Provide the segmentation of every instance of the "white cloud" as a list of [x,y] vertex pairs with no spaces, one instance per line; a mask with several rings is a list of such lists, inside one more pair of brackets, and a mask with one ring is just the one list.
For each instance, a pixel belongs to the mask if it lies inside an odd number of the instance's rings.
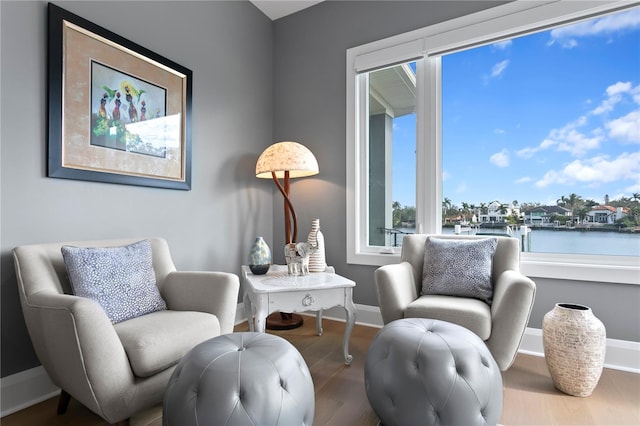
[[527,183],[532,181],[532,178],[527,176],[516,180],[514,183],[519,184]]
[[522,158],[528,159],[533,157],[533,156],[536,152],[540,151],[540,147],[527,147],[516,151],[516,155]]
[[558,151],[570,152],[573,156],[583,156],[587,151],[599,148],[600,144],[604,139],[603,131],[597,128],[591,131],[591,137],[577,130],[587,124],[588,120],[586,116],[581,116],[576,120],[567,124],[561,128],[551,130],[548,137],[533,151],[527,153],[531,154],[538,151],[556,146]]
[[540,147],[542,149],[547,149],[553,146],[557,145],[557,142],[550,139],[546,139],[541,142]]
[[556,140],[548,139],[544,139],[538,146],[534,147],[526,147],[517,151],[516,150],[516,155],[522,158],[528,159],[533,157],[534,154],[540,151],[548,149],[554,146],[558,146],[560,144]]
[[576,38],[591,36],[609,36],[614,33],[640,27],[640,10],[636,9],[627,12],[609,15],[607,16],[557,28],[550,32],[551,39],[547,45],[552,45],[557,42],[564,48],[572,48],[578,45]]
[[531,158],[537,153],[541,151],[554,148],[560,152],[567,152],[576,157],[584,156],[590,151],[600,148],[601,144],[610,138],[626,143],[640,143],[640,110],[635,110],[623,116],[604,123],[604,129],[597,127],[588,131],[583,130],[587,125],[591,116],[612,112],[625,96],[630,96],[634,102],[640,104],[640,85],[633,87],[631,82],[623,82],[619,81],[605,88],[606,97],[598,107],[559,128],[552,129],[544,140],[538,146],[521,148],[515,152],[517,156],[527,159]]
[[622,117],[612,120],[605,124],[605,126],[609,132],[609,136],[612,138],[618,139],[624,142],[640,143],[640,110],[635,110]]
[[506,133],[507,132],[503,129],[497,128],[498,129],[494,129],[494,133],[497,134],[498,134],[502,135]]
[[636,9],[622,13],[608,15],[601,18],[585,21],[580,23],[559,28],[552,31],[552,37],[554,32],[557,34],[573,36],[588,36],[606,34],[610,34],[616,32],[640,27],[640,10]]
[[606,92],[608,96],[613,96],[618,94],[625,93],[630,91],[632,87],[631,82],[618,82],[606,88]]
[[625,192],[631,194],[636,193],[640,193],[640,181],[638,181],[638,182],[629,186],[625,188],[624,189]]
[[604,139],[601,131],[596,130],[593,137],[589,137],[582,133],[574,129],[570,129],[567,133],[564,134],[562,140],[558,142],[558,151],[564,151],[569,152],[574,156],[583,156],[587,151],[599,148],[600,144]]
[[493,78],[497,78],[501,77],[504,73],[509,64],[510,60],[505,60],[496,64],[492,67],[491,76]]
[[[621,197],[626,197],[625,193],[623,192],[619,192],[621,193],[610,194],[606,194],[609,196],[609,200],[617,200],[623,198]],[[601,201],[603,204],[605,203],[604,196]],[[597,199],[597,197],[590,197],[593,199]]]
[[512,44],[512,40],[507,40],[503,41],[495,43],[492,45],[495,49],[500,50],[504,50],[511,46]]
[[501,168],[508,167],[509,165],[509,157],[508,152],[505,148],[503,150],[497,153],[493,154],[490,158],[490,162],[496,166]]
[[601,104],[590,112],[591,114],[595,115],[599,115],[613,110],[616,104],[618,104],[622,99],[624,94],[632,92],[632,87],[631,82],[617,82],[606,89],[607,98],[603,100]]
[[583,183],[596,185],[600,183],[612,182],[618,180],[628,180],[632,179],[637,180],[640,173],[640,152],[624,153],[612,160],[605,156],[599,156],[584,160],[575,160],[568,164],[561,171],[551,170],[546,173],[541,180],[537,181],[535,185],[541,188],[554,184],[562,184]]
[[549,46],[555,44],[558,40],[562,48],[567,49],[571,49],[577,46],[578,42],[574,39],[563,39],[555,40],[557,39],[553,39],[546,44]]
[[539,188],[543,188],[548,186],[552,184],[562,184],[566,183],[566,179],[559,173],[554,170],[549,170],[543,177],[543,178],[535,183],[535,186]]
[[455,192],[458,193],[463,193],[467,192],[468,187],[466,183],[467,182],[461,182],[456,188]]
[[633,100],[636,104],[640,104],[640,85],[637,86],[631,90],[631,95]]

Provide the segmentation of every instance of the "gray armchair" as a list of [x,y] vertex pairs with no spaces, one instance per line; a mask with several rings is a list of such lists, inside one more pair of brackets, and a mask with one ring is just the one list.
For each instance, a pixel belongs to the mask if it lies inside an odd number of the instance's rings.
[[239,278],[234,274],[218,272],[176,272],[166,240],[152,237],[151,242],[153,270],[161,296],[166,301],[167,309],[151,313],[113,324],[99,304],[90,299],[72,295],[71,286],[61,251],[63,245],[82,247],[111,247],[128,245],[141,239],[131,239],[73,242],[23,246],[15,248],[13,253],[21,303],[25,320],[36,354],[54,384],[62,389],[58,409],[63,414],[71,396],[110,423],[126,424],[132,415],[161,402],[169,379],[178,361],[194,346],[208,339],[233,331],[239,288]]
[[[491,304],[472,298],[437,295],[421,295],[423,270],[425,259],[425,243],[428,235],[422,234],[404,236],[400,263],[380,267],[375,272],[375,281],[382,317],[385,324],[400,318],[418,317],[442,320],[460,325],[472,331],[484,340],[501,370],[506,371],[513,362],[529,319],[535,296],[536,285],[533,281],[520,273],[519,267],[520,253],[519,242],[516,238],[496,237],[498,242],[492,263],[492,274],[493,296]],[[456,239],[471,239],[488,238],[484,236],[434,235],[434,237]]]

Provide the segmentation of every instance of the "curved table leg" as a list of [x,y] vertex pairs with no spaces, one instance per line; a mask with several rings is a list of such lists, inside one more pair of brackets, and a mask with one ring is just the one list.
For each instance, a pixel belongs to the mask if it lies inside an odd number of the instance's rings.
[[246,292],[243,297],[243,301],[245,313],[249,326],[249,331],[254,332],[255,330],[254,320],[253,309],[249,295]]
[[350,365],[353,359],[353,356],[349,354],[349,341],[356,319],[357,314],[355,306],[352,299],[352,288],[346,288],[345,291],[345,299],[346,321],[343,345],[343,351],[346,365]]
[[316,328],[317,334],[318,336],[322,336],[323,331],[322,324],[322,320],[323,310],[321,309],[317,311],[316,316]]
[[264,333],[266,328],[266,322],[268,314],[267,308],[259,304],[256,308],[255,319],[255,326],[256,330],[255,331],[260,333]]

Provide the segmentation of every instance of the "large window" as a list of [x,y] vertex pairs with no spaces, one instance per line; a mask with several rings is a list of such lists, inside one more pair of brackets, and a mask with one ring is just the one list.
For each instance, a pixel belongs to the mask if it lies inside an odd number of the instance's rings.
[[[637,282],[640,247],[640,223],[640,60],[640,11],[627,3],[585,4],[523,4],[518,2],[348,51],[348,200],[348,262],[377,265],[396,261],[404,233],[506,233],[522,240],[524,271],[528,263],[535,276]],[[582,272],[576,276],[565,266],[577,264]],[[612,279],[610,267],[617,269]]]
[[415,228],[416,162],[416,93],[415,62],[395,65],[363,74],[364,88],[368,95],[367,103],[362,110],[363,120],[369,123],[365,126],[368,151],[368,160],[366,166],[368,170],[367,210],[368,214],[367,245],[373,247],[397,247],[402,241],[402,237],[406,231]]
[[505,232],[524,240],[523,250],[535,252],[630,256],[640,256],[640,214],[640,44],[640,10],[633,9],[453,53],[442,55],[442,123],[444,232],[451,231],[457,223],[467,233]]

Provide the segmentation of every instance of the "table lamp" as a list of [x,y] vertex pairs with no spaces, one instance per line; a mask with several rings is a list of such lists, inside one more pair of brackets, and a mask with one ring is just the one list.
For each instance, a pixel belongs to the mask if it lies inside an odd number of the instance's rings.
[[[272,178],[284,198],[285,245],[295,243],[297,239],[297,218],[289,196],[290,186],[290,178],[311,176],[319,173],[318,163],[312,152],[303,145],[296,142],[286,141],[273,144],[263,151],[257,161],[255,173],[257,178]],[[268,315],[265,326],[270,329],[283,330],[296,328],[302,325],[303,320],[300,315],[289,313],[282,312]],[[282,178],[284,183],[279,183]]]
[[[290,184],[290,178],[294,178],[310,176],[320,173],[317,161],[315,157],[311,151],[303,145],[296,142],[285,141],[276,143],[268,147],[259,157],[256,166],[256,177],[261,178],[270,178],[274,181],[284,198],[285,244],[295,243],[297,239],[297,220],[295,212],[289,196]],[[280,179],[283,179],[283,184],[280,183]]]

